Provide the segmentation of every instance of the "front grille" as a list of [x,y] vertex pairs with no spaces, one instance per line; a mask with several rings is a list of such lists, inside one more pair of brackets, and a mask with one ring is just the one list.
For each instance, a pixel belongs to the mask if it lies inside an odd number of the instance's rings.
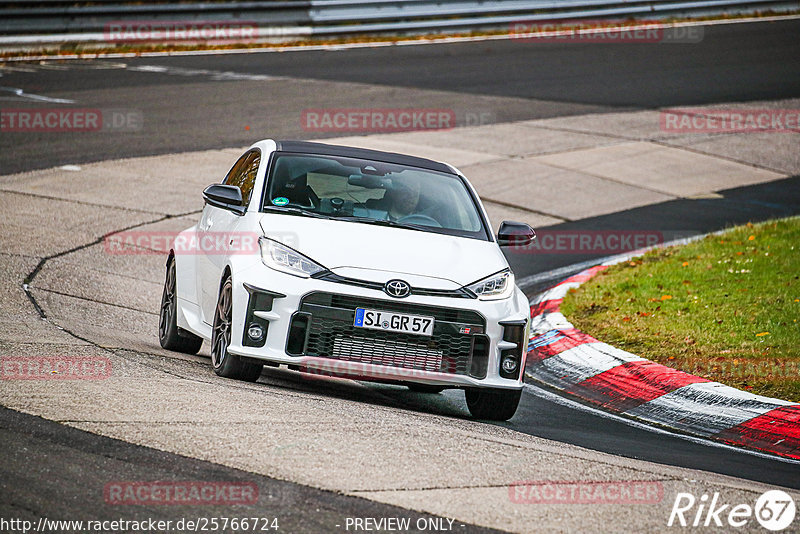
[[427,348],[413,342],[373,339],[361,336],[338,335],[334,337],[332,357],[339,360],[348,361],[356,361],[364,363],[429,371],[440,371],[442,356],[441,351]]
[[[300,338],[299,329],[306,329],[302,351],[303,355],[418,370],[485,377],[485,365],[483,335],[485,322],[482,316],[475,311],[435,307],[408,303],[324,293],[313,293],[304,297],[292,326],[296,339]],[[353,325],[355,311],[359,307],[434,317],[435,323],[432,336],[428,337],[404,333],[358,328]],[[288,352],[295,354],[301,351],[296,349]]]

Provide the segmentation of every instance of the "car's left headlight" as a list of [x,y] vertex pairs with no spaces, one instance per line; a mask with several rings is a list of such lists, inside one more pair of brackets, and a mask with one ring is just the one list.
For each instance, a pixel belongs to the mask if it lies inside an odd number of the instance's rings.
[[480,300],[499,300],[512,296],[515,280],[513,273],[507,269],[464,287],[468,290],[477,295]]
[[259,242],[262,262],[267,266],[275,270],[300,277],[307,278],[319,272],[327,269],[309,258],[291,248],[271,239],[261,238]]

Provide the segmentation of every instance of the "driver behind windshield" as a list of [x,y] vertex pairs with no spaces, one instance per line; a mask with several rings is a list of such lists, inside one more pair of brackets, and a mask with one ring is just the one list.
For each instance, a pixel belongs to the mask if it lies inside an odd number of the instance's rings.
[[409,179],[401,181],[395,179],[391,189],[387,190],[384,198],[388,200],[387,213],[387,220],[397,221],[402,218],[416,213],[420,198],[420,185],[418,181]]

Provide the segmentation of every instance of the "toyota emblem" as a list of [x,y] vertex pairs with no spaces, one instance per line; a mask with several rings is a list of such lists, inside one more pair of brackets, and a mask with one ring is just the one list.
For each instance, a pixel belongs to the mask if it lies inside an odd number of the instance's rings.
[[407,296],[410,294],[411,288],[409,284],[404,281],[400,280],[390,280],[385,284],[384,288],[384,292],[388,295],[397,298],[402,298]]

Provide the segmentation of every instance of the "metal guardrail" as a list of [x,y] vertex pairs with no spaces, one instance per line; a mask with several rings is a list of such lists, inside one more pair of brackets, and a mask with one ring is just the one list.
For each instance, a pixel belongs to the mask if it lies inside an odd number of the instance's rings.
[[463,31],[507,27],[513,22],[568,19],[643,18],[651,19],[677,15],[703,15],[727,12],[779,11],[800,10],[800,0],[458,0],[265,0],[259,1],[130,3],[122,1],[92,1],[76,3],[54,0],[0,2],[0,45],[15,43],[40,43],[110,41],[106,32],[110,24],[180,23],[197,24],[204,22],[252,24],[258,28],[256,38],[303,36],[329,36],[363,34]]

